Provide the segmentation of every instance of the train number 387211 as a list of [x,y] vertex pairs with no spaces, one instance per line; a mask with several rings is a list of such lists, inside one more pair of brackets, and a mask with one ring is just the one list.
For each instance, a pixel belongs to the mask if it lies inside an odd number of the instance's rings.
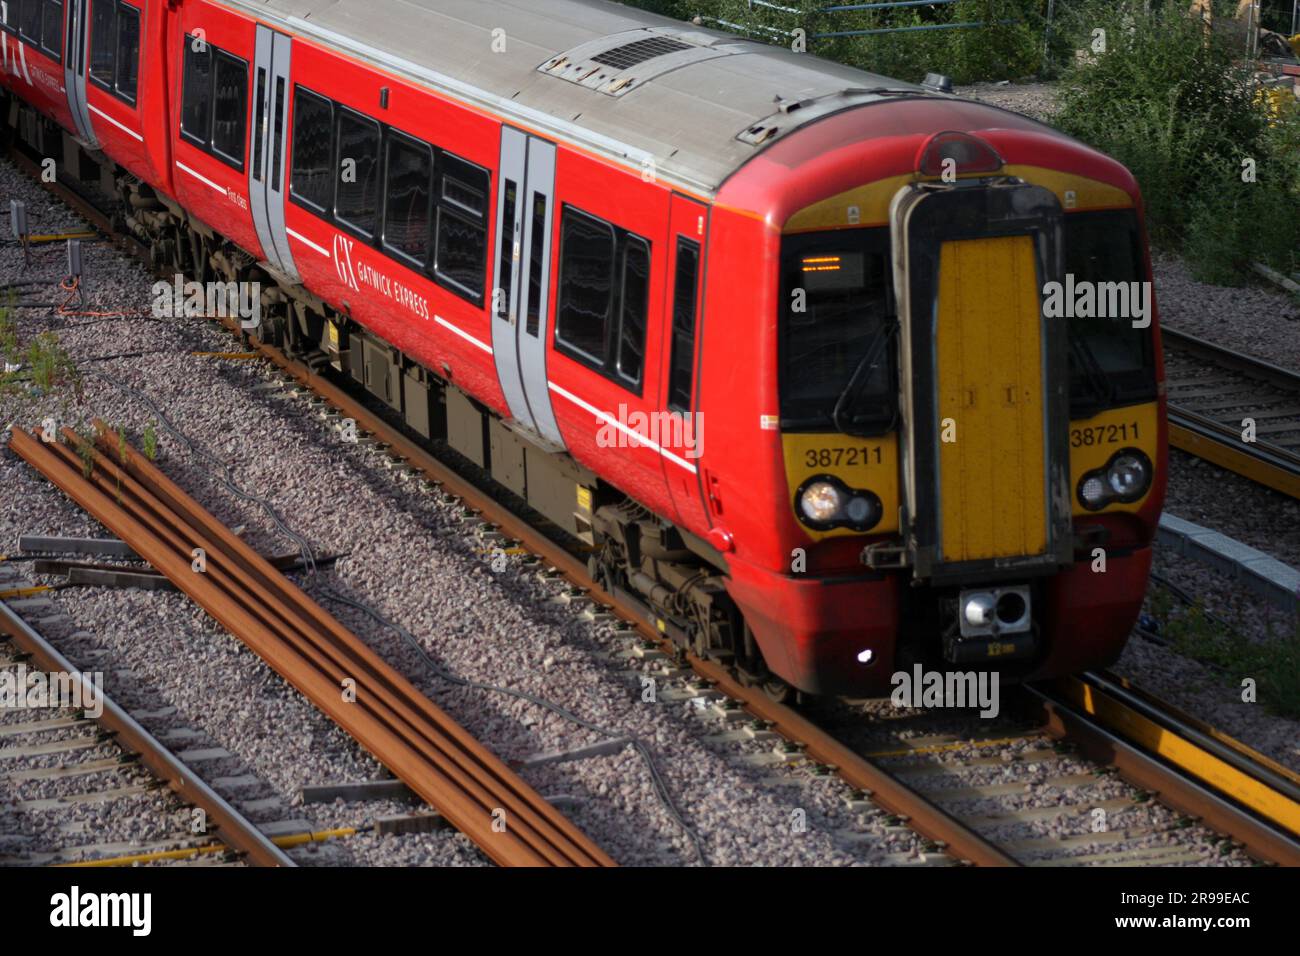
[[1124,424],[1113,424],[1071,429],[1071,446],[1076,448],[1124,442],[1139,439],[1139,427],[1136,421]]
[[809,449],[805,452],[806,466],[810,468],[823,468],[875,464],[881,464],[884,460],[881,446],[870,447],[860,446],[858,447],[844,447]]

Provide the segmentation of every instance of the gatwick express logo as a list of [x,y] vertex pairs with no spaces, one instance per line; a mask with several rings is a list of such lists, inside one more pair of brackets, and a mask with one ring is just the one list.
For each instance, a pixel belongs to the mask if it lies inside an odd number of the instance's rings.
[[336,233],[333,244],[333,256],[339,280],[346,285],[354,292],[360,292],[360,287],[356,275],[353,259],[353,249],[356,243],[345,236]]
[[368,262],[358,254],[354,256],[356,242],[342,235],[336,235],[333,244],[336,270],[339,280],[353,292],[360,293],[363,286],[387,298],[425,321],[431,317],[428,300],[416,290]]

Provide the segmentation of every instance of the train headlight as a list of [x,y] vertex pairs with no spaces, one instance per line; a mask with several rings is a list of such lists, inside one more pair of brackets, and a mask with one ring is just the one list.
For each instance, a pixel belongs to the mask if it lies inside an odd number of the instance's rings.
[[1120,501],[1135,501],[1143,495],[1151,483],[1151,470],[1148,458],[1140,453],[1122,452],[1113,459],[1107,470],[1107,480],[1111,490]]
[[879,519],[879,510],[875,496],[856,495],[850,499],[845,507],[846,517],[851,524],[861,527],[868,527],[875,524]]
[[809,521],[819,524],[828,524],[840,517],[844,504],[844,494],[836,485],[826,481],[818,481],[809,485],[803,492],[800,499],[800,507],[803,514]]
[[1109,499],[1110,495],[1107,485],[1100,475],[1094,474],[1085,478],[1079,487],[1079,497],[1082,504],[1089,509],[1096,509],[1105,505]]
[[1079,482],[1077,493],[1080,503],[1089,510],[1095,511],[1115,502],[1132,503],[1142,498],[1150,488],[1153,476],[1153,470],[1150,459],[1139,449],[1127,448],[1118,452],[1102,467],[1086,473]]
[[880,499],[873,491],[849,488],[839,477],[827,474],[811,476],[796,492],[795,509],[802,523],[819,531],[827,531],[841,527],[860,532],[868,531],[882,520],[884,510]]

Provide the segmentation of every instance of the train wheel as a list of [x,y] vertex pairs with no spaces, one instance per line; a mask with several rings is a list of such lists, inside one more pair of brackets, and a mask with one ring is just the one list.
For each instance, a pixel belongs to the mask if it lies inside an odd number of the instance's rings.
[[775,703],[782,704],[789,703],[795,694],[794,688],[779,678],[770,676],[762,681],[761,688],[766,696]]

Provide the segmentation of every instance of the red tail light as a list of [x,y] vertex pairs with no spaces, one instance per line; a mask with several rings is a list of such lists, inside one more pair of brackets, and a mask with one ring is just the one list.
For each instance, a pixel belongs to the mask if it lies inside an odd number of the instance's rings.
[[929,176],[941,176],[946,172],[945,161],[951,160],[949,167],[954,175],[995,172],[1004,165],[1004,160],[990,144],[970,134],[956,131],[946,131],[935,134],[926,141],[918,155],[917,169],[921,174]]

